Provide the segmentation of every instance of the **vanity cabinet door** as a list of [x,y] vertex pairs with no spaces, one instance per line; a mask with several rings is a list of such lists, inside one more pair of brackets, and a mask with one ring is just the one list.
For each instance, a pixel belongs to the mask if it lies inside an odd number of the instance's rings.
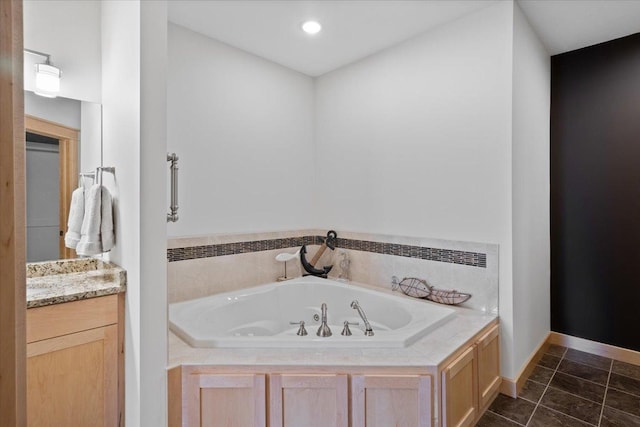
[[445,368],[442,373],[443,421],[443,426],[450,427],[464,427],[472,425],[478,413],[477,390],[477,371],[476,346],[472,345],[462,354]]
[[431,377],[427,375],[384,376],[380,375],[353,375],[351,384],[352,422],[352,427],[384,427],[388,426],[425,427],[432,425],[432,384]]
[[61,426],[88,427],[103,426],[118,427],[118,354],[117,350],[118,334],[117,325],[111,325],[29,343],[27,347],[27,423],[29,427],[46,426]]
[[270,427],[324,427],[329,426],[348,427],[348,382],[347,375],[296,375],[274,374],[269,376]]
[[477,341],[478,371],[478,379],[479,407],[483,408],[491,402],[495,394],[497,393],[501,383],[499,347],[500,342],[499,329],[499,325],[496,325]]
[[28,309],[26,316],[27,360],[27,423],[30,427],[39,426],[96,426],[117,427],[123,420],[123,351],[123,320],[124,294],[119,294]]
[[264,427],[266,423],[266,399],[265,374],[192,374],[187,377],[185,394],[186,404],[183,425],[196,427],[205,426],[209,427],[246,426]]

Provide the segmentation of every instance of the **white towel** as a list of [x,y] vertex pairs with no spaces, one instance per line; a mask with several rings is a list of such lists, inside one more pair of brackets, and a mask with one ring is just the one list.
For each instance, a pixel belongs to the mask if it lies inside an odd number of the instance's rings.
[[102,186],[98,184],[93,184],[89,190],[85,203],[85,212],[81,230],[81,238],[77,245],[76,249],[77,255],[88,256],[102,253],[101,232],[101,218]]
[[84,187],[80,187],[74,190],[72,194],[67,225],[67,231],[65,234],[65,246],[68,248],[75,249],[81,237],[81,231],[84,215],[84,207],[85,203],[84,198]]
[[103,186],[101,194],[101,212],[102,216],[101,221],[101,232],[102,252],[107,252],[111,250],[115,243],[113,216],[112,196],[106,187]]

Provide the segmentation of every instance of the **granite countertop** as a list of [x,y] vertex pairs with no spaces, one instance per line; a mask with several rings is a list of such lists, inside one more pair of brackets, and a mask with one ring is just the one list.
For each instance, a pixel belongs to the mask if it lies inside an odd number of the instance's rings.
[[126,288],[126,271],[116,265],[93,258],[76,259],[31,263],[27,263],[27,308],[32,308],[109,295],[124,292]]
[[[330,348],[326,349],[308,348],[284,349],[262,348],[195,348],[190,346],[170,331],[169,336],[169,368],[182,365],[258,365],[266,366],[273,365],[302,366],[382,366],[417,367],[438,366],[468,340],[498,318],[497,314],[484,312],[463,307],[447,306],[453,308],[457,314],[449,321],[408,347],[402,348],[359,349],[355,348]],[[350,282],[357,285],[405,297],[402,293]],[[426,300],[424,304],[437,304]]]

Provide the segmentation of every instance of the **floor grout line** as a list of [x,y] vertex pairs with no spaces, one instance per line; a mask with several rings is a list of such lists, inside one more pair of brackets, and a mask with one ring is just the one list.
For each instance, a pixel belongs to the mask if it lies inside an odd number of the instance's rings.
[[[549,388],[565,393],[574,397],[576,397],[583,400],[600,405],[602,402],[598,402],[594,400],[567,391],[553,386],[549,385]],[[603,398],[603,402],[604,402],[604,396]]]
[[616,387],[609,385],[608,388],[622,393],[627,394],[631,396],[636,398],[640,398],[640,394],[633,393],[625,390],[620,389]]
[[[605,387],[605,385],[600,383],[583,378],[563,371],[557,371],[561,374],[565,375],[582,380],[599,386],[604,387]],[[604,371],[602,372],[608,372],[606,371],[602,370]]]
[[610,366],[609,373],[606,386],[604,395],[600,414],[598,422],[598,424],[596,425],[600,426],[602,421],[603,414],[606,400],[607,394],[609,387],[609,381],[612,373],[613,365],[613,361],[612,359]]
[[487,411],[492,413],[498,416],[509,421],[521,426],[525,426],[524,425],[503,415],[490,410]]
[[598,426],[595,424],[593,424],[586,421],[578,418],[569,414],[567,414],[563,412],[556,409],[551,408],[544,405],[539,405],[544,408],[557,413],[563,415],[567,417],[581,422],[592,426]]
[[543,392],[540,396],[537,403],[528,420],[526,424],[527,427],[533,418],[543,398],[547,391],[550,386],[552,380],[555,375],[560,364],[564,358],[565,355],[567,351],[566,347],[565,350],[562,355],[559,359],[560,359],[555,369],[546,386],[544,391]]
[[[570,359],[565,359],[568,361],[574,363],[579,364],[588,368],[593,369],[599,370],[605,372],[607,372],[611,369],[603,369],[603,368],[591,365],[588,364],[583,362]],[[609,363],[611,363],[613,360],[614,359],[609,359]]]

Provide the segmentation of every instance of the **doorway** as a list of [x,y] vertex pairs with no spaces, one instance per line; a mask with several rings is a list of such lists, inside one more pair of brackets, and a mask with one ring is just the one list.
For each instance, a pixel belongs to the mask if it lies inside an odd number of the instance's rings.
[[[27,215],[33,224],[28,224],[27,251],[28,255],[35,258],[26,261],[38,261],[73,258],[77,255],[73,249],[66,248],[64,241],[64,235],[67,225],[71,195],[77,184],[78,176],[78,152],[79,130],[62,125],[58,123],[27,115],[25,119],[25,128],[28,136],[38,141],[27,145]],[[39,238],[53,239],[53,241],[34,243],[37,247],[29,248],[29,243]],[[35,154],[33,147],[39,148],[38,155],[28,155],[30,151]],[[29,170],[29,165],[39,169],[32,174]],[[45,179],[55,179],[58,183],[45,183]],[[38,187],[35,182],[29,182],[29,177],[34,177]],[[30,192],[33,187],[35,193],[32,198]],[[54,194],[41,194],[44,190]],[[57,221],[55,221],[55,211],[57,207]],[[57,156],[57,168],[54,164]],[[51,258],[42,258],[50,254]],[[57,223],[56,229],[51,228]],[[55,246],[58,250],[56,257]],[[52,147],[57,147],[57,151]]]

